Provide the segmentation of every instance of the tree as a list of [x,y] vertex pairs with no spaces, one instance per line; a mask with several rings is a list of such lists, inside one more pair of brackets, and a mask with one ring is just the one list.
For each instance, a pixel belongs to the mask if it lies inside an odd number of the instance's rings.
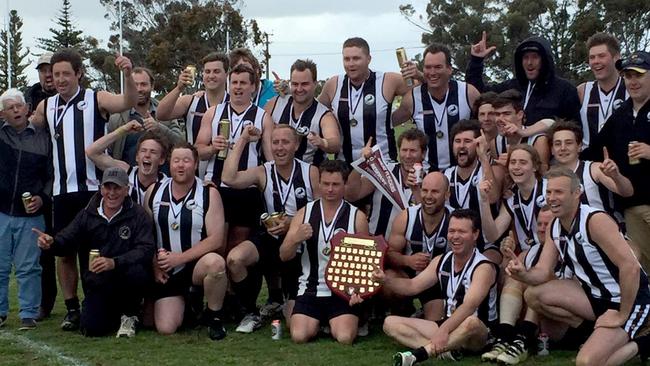
[[647,26],[650,22],[650,3],[646,0],[542,0],[538,1],[518,0],[430,0],[426,9],[426,15],[418,15],[412,5],[408,4],[400,6],[401,13],[410,21],[414,23],[416,18],[427,25],[423,27],[422,43],[427,44],[433,41],[444,43],[450,47],[455,68],[460,75],[464,72],[469,56],[469,46],[480,39],[482,31],[488,31],[488,43],[497,47],[496,53],[486,65],[486,74],[489,78],[502,80],[512,75],[513,52],[518,44],[527,37],[534,35],[544,37],[550,42],[558,74],[574,81],[580,81],[590,77],[586,62],[587,54],[585,43],[589,36],[599,31],[607,31],[614,35],[621,41],[624,54],[640,49],[646,49],[650,43],[650,31]]
[[[130,57],[134,65],[149,67],[156,76],[155,90],[165,92],[171,89],[176,83],[179,72],[189,64],[197,65],[202,57],[211,51],[226,51],[226,35],[225,28],[229,30],[231,48],[245,46],[254,46],[262,43],[261,33],[255,20],[245,20],[235,2],[227,0],[135,0],[123,3],[122,19],[125,54]],[[106,17],[113,20],[113,29],[117,31],[119,0],[99,0],[107,9]]]
[[40,48],[46,51],[55,52],[63,48],[75,48],[84,58],[89,51],[97,46],[97,40],[92,37],[83,38],[83,31],[76,28],[72,18],[71,5],[69,0],[63,0],[62,8],[59,11],[59,16],[53,21],[61,28],[50,28],[49,31],[54,35],[50,38],[36,38]]
[[0,31],[0,48],[2,53],[0,56],[0,89],[5,90],[9,88],[8,78],[9,72],[8,68],[9,64],[6,54],[10,54],[11,76],[11,87],[18,88],[24,89],[27,85],[27,79],[24,73],[25,68],[29,66],[29,60],[26,59],[29,53],[29,49],[23,51],[21,27],[22,29],[23,22],[16,10],[11,10],[9,20],[9,33],[5,30]]

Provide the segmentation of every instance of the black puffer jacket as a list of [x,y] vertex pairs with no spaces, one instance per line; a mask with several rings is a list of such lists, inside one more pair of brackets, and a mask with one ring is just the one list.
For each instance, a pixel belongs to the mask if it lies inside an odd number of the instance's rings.
[[102,198],[99,191],[83,210],[79,212],[73,221],[56,235],[54,242],[50,249],[56,256],[69,256],[79,251],[80,267],[83,281],[88,277],[88,256],[91,249],[96,249],[100,250],[100,256],[115,259],[115,270],[128,270],[128,267],[138,265],[147,268],[151,268],[155,247],[153,233],[153,222],[142,206],[133,203],[130,197],[126,197],[121,211],[109,222],[98,214],[98,208]]
[[500,92],[510,89],[516,89],[525,97],[529,82],[523,69],[522,60],[526,48],[532,46],[538,49],[542,57],[542,67],[525,111],[526,119],[525,124],[530,125],[544,118],[561,118],[575,121],[579,121],[580,101],[575,87],[566,80],[556,76],[554,62],[550,44],[547,40],[539,37],[530,37],[518,45],[514,54],[515,78],[493,85],[486,85],[483,80],[484,62],[483,58],[472,56],[466,72],[466,81],[474,86],[481,92],[491,91]]

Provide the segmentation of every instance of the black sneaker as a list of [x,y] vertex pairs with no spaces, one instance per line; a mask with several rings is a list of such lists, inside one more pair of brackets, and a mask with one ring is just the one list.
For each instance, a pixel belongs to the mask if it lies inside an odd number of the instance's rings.
[[213,340],[220,340],[226,337],[227,334],[222,322],[219,318],[215,317],[216,318],[209,319],[207,324],[209,337]]
[[6,322],[7,318],[6,314],[5,316],[0,316],[0,327],[3,327]]
[[17,329],[21,331],[26,330],[31,330],[36,328],[37,324],[36,320],[32,318],[23,318],[21,321],[21,326]]
[[61,324],[61,329],[65,331],[74,331],[79,329],[80,321],[80,311],[77,309],[73,310],[68,310],[68,311],[62,323]]

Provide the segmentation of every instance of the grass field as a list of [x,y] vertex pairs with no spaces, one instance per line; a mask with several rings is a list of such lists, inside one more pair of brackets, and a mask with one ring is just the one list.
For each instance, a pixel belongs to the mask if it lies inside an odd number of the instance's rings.
[[[237,324],[227,324],[228,335],[226,339],[216,342],[209,340],[205,328],[184,331],[172,336],[163,337],[150,330],[140,330],[134,339],[117,339],[113,337],[97,338],[86,338],[77,333],[62,332],[58,326],[65,312],[60,300],[52,316],[39,324],[35,331],[18,331],[17,309],[15,287],[13,280],[10,288],[11,304],[9,321],[0,331],[0,365],[28,365],[32,366],[59,365],[92,365],[97,366],[120,365],[150,365],[154,366],[187,364],[196,365],[279,365],[321,365],[326,366],[349,365],[390,365],[392,353],[405,349],[384,336],[379,324],[372,325],[370,336],[358,339],[353,346],[338,345],[333,340],[324,337],[305,345],[296,345],[291,342],[285,328],[283,340],[275,341],[271,339],[271,330],[268,324],[253,334],[245,335],[233,332]],[[525,365],[572,365],[576,353],[556,351],[545,357],[532,357]],[[462,362],[429,361],[423,365],[480,365],[480,359],[474,356],[464,358]]]

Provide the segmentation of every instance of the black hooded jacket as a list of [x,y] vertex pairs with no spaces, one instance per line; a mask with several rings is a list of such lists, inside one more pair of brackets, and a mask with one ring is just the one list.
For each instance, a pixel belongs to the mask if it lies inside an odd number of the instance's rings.
[[98,209],[102,197],[98,191],[93,197],[85,208],[79,212],[73,221],[56,235],[50,249],[55,256],[69,256],[79,252],[81,276],[84,281],[88,280],[91,275],[88,271],[88,257],[90,249],[98,249],[102,257],[111,258],[115,261],[115,271],[126,271],[133,266],[139,266],[150,269],[155,251],[153,231],[153,222],[142,206],[134,203],[130,197],[126,197],[122,206],[122,210],[108,222],[104,217],[100,216]]
[[575,121],[579,121],[580,100],[579,100],[576,87],[566,80],[556,76],[554,62],[550,44],[547,40],[539,37],[530,37],[518,45],[514,54],[515,78],[493,85],[486,85],[483,80],[484,62],[483,58],[472,56],[468,65],[466,73],[466,81],[476,87],[480,92],[493,91],[498,93],[510,89],[518,90],[524,99],[528,87],[529,81],[526,76],[522,63],[524,53],[530,49],[535,49],[542,57],[542,67],[525,111],[525,125],[531,125],[545,118],[561,118]]

